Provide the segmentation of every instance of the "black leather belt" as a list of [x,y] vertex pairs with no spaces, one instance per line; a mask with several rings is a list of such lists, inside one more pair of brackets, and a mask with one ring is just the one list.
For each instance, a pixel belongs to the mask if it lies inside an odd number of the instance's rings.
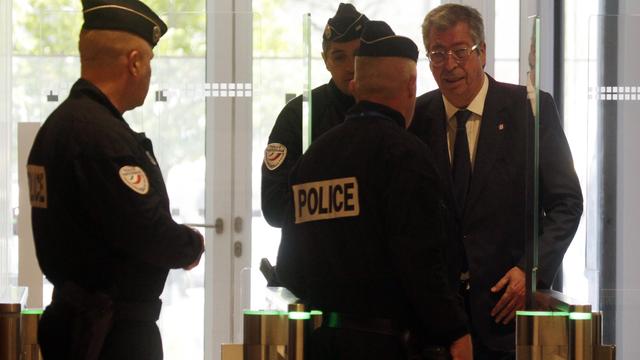
[[373,333],[391,336],[404,336],[405,330],[397,324],[397,322],[390,319],[380,318],[375,318],[339,313],[333,312],[323,313],[323,326],[325,327],[337,329],[345,329],[357,331]]
[[68,281],[61,286],[54,287],[52,299],[52,303],[65,303],[80,311],[91,308],[101,311],[106,311],[113,310],[113,320],[146,321],[158,321],[162,305],[161,299],[157,299],[147,302],[133,302],[113,301],[110,296],[102,293],[91,293],[72,282]]

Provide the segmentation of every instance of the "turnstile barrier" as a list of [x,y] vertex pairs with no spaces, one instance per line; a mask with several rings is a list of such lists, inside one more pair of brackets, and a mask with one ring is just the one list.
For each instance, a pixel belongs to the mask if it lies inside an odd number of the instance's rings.
[[540,310],[532,311],[518,311],[516,319],[516,360],[615,360],[615,345],[602,345],[602,312],[592,312],[591,305],[579,305],[558,292],[546,290],[536,292],[536,303]]

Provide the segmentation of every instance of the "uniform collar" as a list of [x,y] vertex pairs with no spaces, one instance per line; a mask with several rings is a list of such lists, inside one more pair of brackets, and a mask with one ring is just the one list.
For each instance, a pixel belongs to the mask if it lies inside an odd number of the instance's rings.
[[348,111],[348,116],[363,116],[367,114],[374,113],[380,114],[382,117],[387,118],[403,128],[405,127],[405,120],[403,115],[397,111],[391,108],[384,105],[372,102],[366,101],[360,101]]
[[81,78],[76,81],[71,90],[71,94],[81,93],[90,97],[97,101],[99,103],[103,105],[112,112],[115,117],[124,121],[122,115],[103,92],[97,87],[92,83],[85,79]]
[[342,107],[345,110],[351,108],[355,104],[355,100],[352,96],[345,94],[337,88],[332,78],[328,84],[329,89],[331,94]]

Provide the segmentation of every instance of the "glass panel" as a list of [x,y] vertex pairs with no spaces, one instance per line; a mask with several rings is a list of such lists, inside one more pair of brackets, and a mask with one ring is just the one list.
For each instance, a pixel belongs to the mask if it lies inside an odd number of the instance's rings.
[[526,168],[526,187],[525,204],[527,204],[525,213],[528,218],[525,220],[526,228],[529,233],[525,237],[525,248],[527,256],[526,266],[528,295],[526,308],[535,309],[534,295],[537,287],[537,276],[539,249],[539,216],[540,212],[539,195],[539,159],[540,149],[539,138],[540,116],[539,85],[540,63],[540,17],[534,16],[528,19],[528,29],[531,29],[529,53],[527,59],[521,59],[527,62],[529,70],[526,78],[527,94],[533,116],[533,123],[527,126],[527,158],[530,162]]
[[311,132],[313,120],[312,117],[312,105],[313,101],[312,96],[311,78],[312,70],[312,44],[311,40],[312,30],[311,14],[305,14],[303,17],[303,72],[304,76],[303,80],[302,125],[303,123],[302,138],[302,152],[305,153],[311,142],[312,137]]
[[637,259],[640,248],[637,236],[640,231],[640,224],[637,219],[640,208],[640,192],[637,182],[640,172],[640,163],[636,157],[640,151],[638,114],[640,110],[640,72],[636,66],[640,61],[640,52],[637,45],[637,37],[640,32],[640,16],[595,16],[591,18],[589,27],[588,116],[589,139],[587,152],[590,166],[587,187],[587,202],[591,210],[587,214],[587,265],[590,271],[597,271],[596,275],[589,279],[589,293],[597,294],[599,309],[604,312],[604,340],[617,345],[619,359],[634,359],[640,357],[640,344],[637,340],[637,334],[640,330],[640,264]]

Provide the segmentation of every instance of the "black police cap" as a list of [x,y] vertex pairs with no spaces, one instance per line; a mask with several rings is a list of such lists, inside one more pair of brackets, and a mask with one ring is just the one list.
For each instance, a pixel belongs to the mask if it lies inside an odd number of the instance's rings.
[[356,10],[356,8],[351,4],[341,3],[335,15],[328,20],[323,36],[323,39],[327,41],[338,42],[345,42],[360,38],[363,29],[363,25],[369,21],[367,17]]
[[162,35],[167,32],[167,25],[146,5],[142,2],[137,0],[82,0],[84,19],[83,29],[106,30],[116,30],[128,32],[138,36],[147,41],[152,47],[156,45]]
[[418,47],[412,40],[406,37],[396,35],[388,24],[383,21],[369,21],[365,26],[360,39],[360,47],[356,52],[356,56],[367,57],[402,57],[410,59],[417,62],[418,56]]

